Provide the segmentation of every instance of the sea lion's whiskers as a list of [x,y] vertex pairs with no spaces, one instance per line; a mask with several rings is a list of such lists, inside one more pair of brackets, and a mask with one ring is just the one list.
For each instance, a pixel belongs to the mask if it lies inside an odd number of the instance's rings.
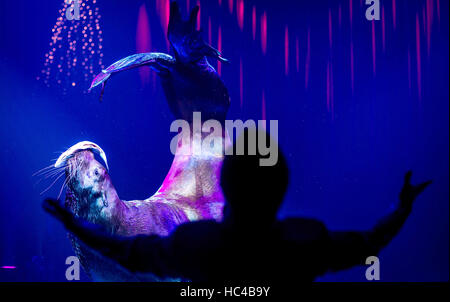
[[66,178],[61,187],[57,198],[59,200],[61,195],[64,188],[67,184],[69,179],[69,178],[70,177]]
[[63,169],[57,169],[59,170],[55,170],[48,173],[44,175],[44,179],[47,179],[59,174],[59,173],[63,172]]
[[56,171],[50,175],[48,175],[42,179],[47,179],[56,177],[57,179],[61,177],[61,175],[64,175],[64,171],[60,171],[56,172]]
[[61,171],[61,168],[56,168],[52,167],[54,168],[50,168],[44,171],[42,171],[38,173],[33,174],[33,176],[47,176],[52,173]]
[[58,180],[64,175],[64,173],[60,173],[62,174],[58,176],[52,183],[49,187],[39,194],[42,195],[50,189],[56,182]]
[[32,175],[34,177],[41,176],[39,180],[34,184],[35,186],[39,184],[42,180],[50,178],[59,174],[62,170],[61,168],[56,168],[52,165],[47,167],[46,167],[36,172]]
[[[41,169],[40,169],[32,174],[33,178],[35,176],[41,175],[40,174],[44,173],[48,170],[52,170],[57,169],[64,168],[66,167],[55,167],[54,164],[52,164],[50,165],[45,167]],[[53,158],[55,159],[51,159],[50,162],[56,162],[58,158]]]
[[55,168],[53,164],[50,165],[45,167],[33,173],[32,176],[37,176],[42,173],[46,172],[47,170],[58,169],[56,168]]
[[73,170],[63,183],[59,192],[57,200],[58,198],[58,201],[60,197],[62,193],[62,192],[64,189],[64,187],[66,187],[71,179],[72,179],[75,174],[76,170]]

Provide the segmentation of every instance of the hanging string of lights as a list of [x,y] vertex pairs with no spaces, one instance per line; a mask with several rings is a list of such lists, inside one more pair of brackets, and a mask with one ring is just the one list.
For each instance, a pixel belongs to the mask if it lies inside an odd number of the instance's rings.
[[103,62],[102,43],[103,41],[100,21],[101,17],[97,4],[97,0],[65,0],[58,12],[58,17],[56,22],[52,29],[51,41],[49,43],[49,50],[45,55],[45,59],[41,75],[36,78],[43,81],[47,87],[57,85],[62,88],[63,93],[66,93],[68,89],[81,85],[88,87],[90,82],[97,71],[104,68]]

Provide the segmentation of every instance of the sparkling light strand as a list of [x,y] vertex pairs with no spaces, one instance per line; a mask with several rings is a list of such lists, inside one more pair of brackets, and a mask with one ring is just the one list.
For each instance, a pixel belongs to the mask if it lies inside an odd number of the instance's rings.
[[57,84],[63,88],[63,93],[67,92],[68,87],[76,87],[78,83],[87,87],[92,79],[95,73],[104,68],[103,61],[102,45],[103,39],[100,24],[101,15],[97,6],[97,0],[78,0],[79,8],[79,19],[68,20],[66,17],[66,11],[77,2],[69,1],[64,1],[62,7],[58,12],[58,17],[56,22],[52,29],[52,36],[49,45],[49,50],[45,55],[44,65],[40,75],[36,78],[43,81],[47,87]]

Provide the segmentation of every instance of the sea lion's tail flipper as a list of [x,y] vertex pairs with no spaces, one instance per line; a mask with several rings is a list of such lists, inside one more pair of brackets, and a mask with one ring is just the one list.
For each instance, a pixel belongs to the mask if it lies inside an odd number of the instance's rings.
[[169,72],[170,68],[175,62],[174,58],[168,54],[152,52],[153,53],[145,53],[135,54],[122,59],[114,63],[104,70],[94,78],[89,89],[90,90],[99,85],[102,84],[102,90],[101,95],[103,95],[104,87],[107,81],[113,74],[127,70],[144,66],[150,66],[152,69],[161,74],[162,73]]
[[197,30],[196,27],[197,18],[199,11],[199,6],[194,7],[190,14],[189,18],[186,22],[182,18],[179,6],[178,6],[177,2],[172,2],[170,8],[170,15],[168,27],[167,37],[174,50],[177,61],[184,63],[188,63],[197,62],[205,57],[210,57],[224,62],[228,62],[228,60],[222,57],[221,53],[216,49],[206,43],[202,37],[202,32]]

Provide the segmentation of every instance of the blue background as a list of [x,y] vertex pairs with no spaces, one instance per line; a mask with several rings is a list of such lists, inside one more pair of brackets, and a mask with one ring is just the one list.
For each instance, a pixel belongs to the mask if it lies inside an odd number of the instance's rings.
[[[425,1],[397,0],[396,30],[393,29],[392,1],[381,1],[385,7],[386,45],[382,51],[381,21],[375,21],[376,43],[376,75],[372,70],[372,23],[364,18],[365,5],[359,0],[353,0],[353,26],[350,32],[348,1],[251,1],[245,0],[244,29],[240,30],[236,21],[236,3],[231,14],[227,0],[220,7],[217,1],[201,0],[201,23],[206,35],[207,17],[212,16],[212,44],[216,46],[218,26],[222,27],[222,52],[233,63],[222,66],[222,75],[231,95],[230,119],[262,119],[262,90],[265,94],[266,118],[279,120],[279,139],[290,164],[291,183],[279,217],[305,215],[323,220],[331,230],[369,229],[396,204],[404,173],[412,168],[414,182],[433,179],[433,183],[417,201],[412,214],[399,234],[380,255],[382,281],[447,281],[449,277],[449,65],[448,1],[440,1],[440,21],[436,16],[436,0],[432,1],[434,12],[429,55],[422,25]],[[0,269],[0,281],[64,281],[65,258],[74,254],[64,228],[42,211],[40,194],[49,184],[31,174],[52,163],[59,153],[79,141],[88,140],[98,143],[108,155],[111,177],[121,199],[145,199],[157,190],[168,170],[172,159],[168,144],[174,135],[168,131],[172,119],[159,82],[142,84],[137,70],[124,73],[109,81],[102,104],[98,100],[98,90],[87,95],[84,91],[89,84],[80,77],[77,87],[69,87],[66,94],[61,93],[64,84],[47,87],[37,79],[44,64],[44,54],[48,51],[51,33],[63,1],[33,1],[18,0],[0,2],[0,266],[17,266],[14,270]],[[104,64],[108,65],[121,58],[136,52],[136,31],[139,6],[145,3],[149,21],[152,50],[167,52],[165,37],[154,1],[135,0],[109,1],[97,3],[102,17]],[[319,278],[324,281],[365,281],[364,266]],[[420,21],[422,82],[422,97],[419,101],[417,90],[416,13]],[[332,52],[334,112],[327,110],[326,84],[327,65]],[[267,55],[261,52],[260,17],[266,10],[268,22]],[[311,54],[308,89],[305,88],[306,40],[308,26],[311,31]],[[289,26],[289,74],[284,73],[285,25]],[[352,94],[350,76],[350,38],[354,42],[354,90]],[[252,40],[251,8],[254,4],[257,14],[257,38]],[[243,59],[243,102],[240,106],[239,63]],[[329,46],[329,10],[332,16],[333,48]],[[299,71],[296,70],[295,37],[299,39]],[[408,88],[408,48],[411,56],[411,89]],[[62,181],[44,195],[57,197]],[[186,14],[185,1],[178,2]],[[341,6],[341,25],[339,25],[339,6]]]

